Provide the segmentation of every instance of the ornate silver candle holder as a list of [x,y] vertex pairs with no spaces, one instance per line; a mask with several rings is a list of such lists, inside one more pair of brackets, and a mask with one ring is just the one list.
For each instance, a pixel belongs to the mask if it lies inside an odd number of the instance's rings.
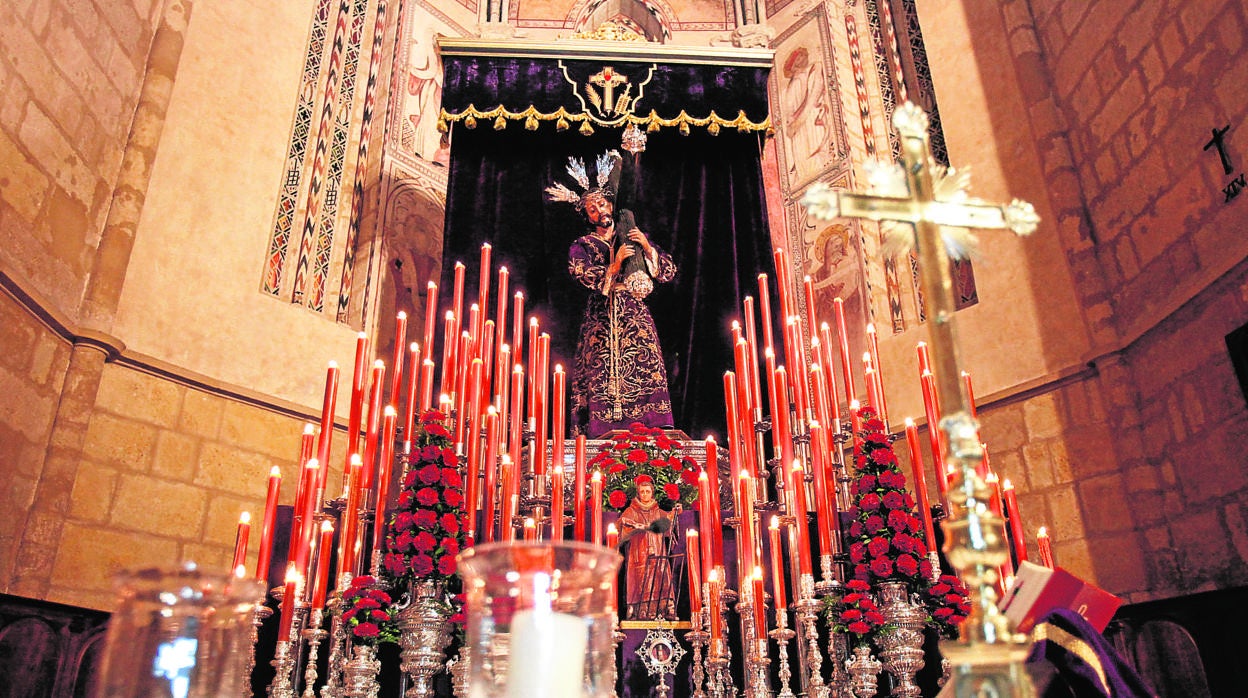
[[345,626],[342,620],[342,590],[349,587],[351,578],[349,573],[344,573],[339,576],[338,585],[325,605],[331,612],[330,650],[328,661],[326,682],[321,691],[322,698],[340,698],[341,694],[343,670],[347,651],[347,638]]
[[308,644],[308,656],[304,676],[304,690],[301,698],[315,698],[314,686],[318,677],[317,664],[319,644],[329,634],[321,628],[323,620],[323,610],[314,608],[310,612],[308,627],[301,634]]
[[777,627],[770,632],[769,636],[776,641],[778,648],[778,672],[781,688],[776,698],[795,698],[791,686],[792,673],[789,666],[788,651],[788,643],[796,636],[795,632],[787,627],[787,609],[776,608],[776,619]]
[[373,646],[361,645],[353,647],[354,656],[345,663],[343,670],[343,697],[348,698],[378,698],[380,688],[377,678],[382,665],[376,656],[376,650]]
[[292,676],[295,670],[294,641],[283,641],[279,640],[276,645],[274,659],[270,662],[275,669],[275,675],[268,689],[268,698],[294,698],[295,694],[292,682]]
[[403,671],[411,677],[412,683],[405,695],[409,698],[431,698],[434,694],[433,677],[443,669],[445,661],[444,651],[451,638],[451,626],[447,621],[450,611],[442,599],[443,593],[442,586],[429,581],[422,581],[415,584],[411,592],[411,603],[398,614],[398,622],[401,665]]
[[247,662],[246,675],[249,679],[254,671],[256,664],[256,647],[259,637],[259,630],[262,626],[265,620],[273,615],[273,610],[262,603],[258,603],[254,606],[252,627],[250,631],[250,651]]
[[[703,661],[703,649],[707,644],[710,638],[709,632],[703,628],[708,624],[709,612],[709,607],[704,600],[703,609],[696,613],[691,614],[691,630],[685,634],[685,639],[689,641],[693,647],[692,668],[694,690],[692,694],[693,698],[705,698],[706,694],[703,689],[703,685],[706,678]],[[702,594],[705,600],[707,596],[706,586],[704,583]]]
[[852,693],[860,698],[870,698],[875,695],[878,689],[878,675],[883,666],[871,653],[870,647],[866,645],[857,645],[853,650],[852,656],[845,661],[845,668],[850,678],[849,688]]
[[807,643],[806,659],[808,672],[808,695],[814,698],[829,698],[829,689],[822,678],[822,655],[818,640],[818,617],[823,605],[815,596],[815,586],[813,575],[803,574],[799,579],[799,600],[793,603],[798,621],[798,627]]
[[884,582],[878,585],[879,606],[881,613],[892,630],[881,634],[877,641],[881,649],[880,656],[884,667],[895,679],[892,695],[901,698],[918,698],[922,692],[914,680],[914,675],[924,666],[923,641],[923,630],[926,618],[926,609],[910,595],[908,585],[903,582]]

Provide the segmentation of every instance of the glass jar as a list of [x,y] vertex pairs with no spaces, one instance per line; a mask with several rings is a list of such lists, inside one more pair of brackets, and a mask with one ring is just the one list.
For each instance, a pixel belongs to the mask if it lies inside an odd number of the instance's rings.
[[611,548],[581,542],[545,542],[483,543],[459,555],[459,574],[463,577],[467,612],[467,654],[470,698],[605,698],[613,695],[616,679],[614,588],[622,556]]
[[193,562],[171,569],[152,568],[120,573],[117,578],[119,603],[109,623],[99,685],[101,698],[199,698],[234,697],[251,694],[247,672],[254,608],[263,600],[264,586],[260,581],[200,570]]

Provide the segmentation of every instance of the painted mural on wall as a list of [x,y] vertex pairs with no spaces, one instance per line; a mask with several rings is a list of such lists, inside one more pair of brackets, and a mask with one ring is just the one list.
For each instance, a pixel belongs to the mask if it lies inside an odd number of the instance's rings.
[[439,133],[436,127],[441,105],[443,82],[443,68],[436,44],[437,39],[449,33],[438,26],[432,17],[423,13],[413,13],[410,32],[404,37],[404,72],[401,78],[401,118],[397,125],[399,142],[404,152],[430,162],[445,166],[449,164],[449,143],[444,133]]
[[776,67],[773,73],[773,120],[779,124],[778,135],[780,143],[782,174],[786,189],[791,192],[801,189],[827,172],[846,157],[845,145],[846,139],[838,100],[834,100],[836,81],[830,67],[832,63],[831,43],[823,11],[822,7],[807,14],[776,39]]

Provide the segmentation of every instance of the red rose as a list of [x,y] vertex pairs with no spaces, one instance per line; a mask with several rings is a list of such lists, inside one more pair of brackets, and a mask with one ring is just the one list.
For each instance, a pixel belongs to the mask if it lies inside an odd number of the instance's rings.
[[416,491],[415,498],[418,503],[424,506],[431,506],[437,504],[439,500],[438,492],[432,488],[427,487]]
[[899,509],[904,507],[904,497],[896,490],[885,493],[882,499],[884,506],[890,509]]
[[877,611],[868,611],[865,615],[866,621],[874,625],[879,626],[884,625],[885,619],[882,614]]
[[448,618],[448,622],[457,625],[464,625],[466,622],[466,615],[464,611],[460,610],[453,614]]
[[655,438],[655,445],[661,450],[668,450],[672,448],[673,444],[672,440],[665,435],[660,435]]
[[639,434],[634,434],[629,437],[631,442],[637,444],[647,443],[649,439],[646,435],[637,433]]
[[444,466],[455,468],[458,464],[458,457],[454,450],[448,447],[442,450],[442,458]]
[[402,555],[395,553],[386,553],[383,559],[383,563],[388,572],[394,576],[402,576],[406,571],[406,564]]
[[869,569],[865,563],[861,563],[854,566],[853,574],[856,578],[863,579],[869,576]]
[[861,509],[868,511],[876,511],[880,506],[882,501],[878,494],[873,492],[862,496],[859,500],[859,505]]
[[911,555],[904,554],[898,557],[895,564],[898,571],[904,575],[913,576],[917,574],[918,570],[918,563]]
[[878,448],[871,453],[871,460],[876,464],[880,466],[889,466],[897,464],[898,460],[893,451],[889,448]]
[[865,634],[871,630],[870,626],[866,623],[862,621],[860,621],[849,624],[847,628],[850,633],[858,634],[860,635]]
[[449,554],[443,556],[438,562],[437,567],[440,574],[449,576],[456,572],[456,560],[454,556]]
[[904,507],[908,510],[913,509],[916,504],[914,497],[909,493],[907,492],[903,494]]
[[418,554],[413,557],[411,564],[412,572],[417,576],[427,576],[432,572],[434,567],[432,558],[428,555],[424,554]]
[[635,463],[645,463],[649,461],[649,458],[645,451],[638,449],[632,449],[627,456],[627,461]]
[[446,555],[454,557],[453,556],[459,553],[460,549],[459,543],[456,539],[449,537],[444,537],[440,543],[440,547],[445,551]]
[[908,553],[913,551],[915,539],[910,535],[903,533],[897,533],[892,540],[892,547],[903,553]]
[[427,485],[437,484],[441,478],[441,469],[436,465],[430,464],[421,468],[418,472],[419,478],[421,482]]
[[619,461],[614,462],[608,470],[608,474],[617,474],[623,472],[627,470],[627,466]]
[[437,460],[439,457],[442,449],[432,444],[421,448],[419,457],[422,462],[431,462]]
[[385,621],[390,619],[389,615],[386,611],[380,610],[373,610],[370,614],[373,620]]
[[873,534],[884,528],[885,524],[883,517],[874,514],[867,517],[864,522],[864,526],[867,534]]
[[879,481],[882,486],[895,489],[900,489],[905,487],[906,481],[904,476],[894,471],[889,470],[882,472],[879,476]]
[[402,508],[409,508],[414,498],[413,490],[405,489],[401,491],[397,501],[398,506]]
[[453,468],[442,468],[442,480],[444,485],[452,487],[462,487],[463,483],[463,479],[457,470]]
[[380,631],[379,627],[375,624],[370,622],[364,622],[354,626],[353,633],[356,637],[365,638],[374,638],[378,636]]
[[354,607],[357,611],[362,610],[367,610],[380,608],[381,606],[376,600],[366,597],[357,600]]
[[952,587],[946,583],[940,582],[930,587],[929,592],[933,597],[940,597],[952,592]]
[[404,531],[394,539],[394,549],[401,551],[407,551],[413,542],[413,535],[411,531]]
[[849,531],[850,537],[857,538],[863,535],[864,529],[863,524],[859,521],[854,521],[850,526]]
[[859,484],[860,492],[868,492],[874,490],[877,485],[877,479],[875,475],[869,474],[863,474],[859,480]]
[[680,495],[679,487],[674,483],[670,482],[663,485],[664,493],[669,500],[675,501],[679,501]]
[[956,605],[962,602],[962,595],[950,593],[945,596],[945,603],[952,605]]
[[930,578],[932,570],[930,561],[925,557],[919,561],[919,575],[924,578]]
[[426,428],[427,432],[431,435],[444,438],[450,438],[451,434],[440,424],[434,423],[432,424],[428,424]]
[[634,479],[634,484],[638,486],[648,483],[653,484],[653,479],[650,475],[643,474],[637,475]]
[[853,579],[846,583],[846,588],[856,592],[867,592],[870,590],[870,586],[867,582],[860,579]]
[[412,513],[412,520],[415,525],[420,528],[425,529],[433,528],[437,522],[437,514],[433,510],[427,509],[420,509]]
[[656,469],[662,470],[663,469],[669,467],[669,462],[665,459],[654,459],[650,461],[650,466]]
[[908,516],[904,511],[898,510],[894,510],[888,513],[888,526],[895,532],[905,532],[908,527]]
[[850,553],[850,558],[853,563],[860,563],[864,560],[866,552],[865,545],[861,542],[855,542],[851,544]]
[[878,577],[888,577],[893,574],[893,563],[887,557],[880,557],[873,560],[870,564],[870,571]]
[[946,607],[942,607],[933,611],[933,617],[939,620],[948,620],[949,617],[953,615],[953,609]]
[[842,600],[842,603],[848,605],[856,604],[862,601],[866,598],[864,593],[856,591],[846,595]]
[[453,488],[447,488],[443,493],[443,500],[448,505],[452,507],[459,507],[463,504],[464,500],[463,494],[459,489]]
[[611,508],[616,509],[623,509],[627,504],[628,500],[626,495],[623,490],[618,490],[618,489],[611,492],[608,498],[608,503]]
[[458,533],[460,526],[459,519],[452,513],[447,512],[440,517],[440,522],[443,529],[450,533]]
[[417,484],[417,472],[414,470],[407,472],[402,481],[402,487],[411,487]]
[[862,611],[853,608],[844,610],[841,614],[841,618],[842,622],[848,623],[857,621],[861,619],[863,615]]
[[413,537],[413,546],[418,553],[427,553],[435,547],[437,541],[435,537],[427,531],[422,531]]
[[697,471],[690,469],[686,469],[681,472],[681,479],[687,484],[694,487],[698,485],[699,476]]
[[612,446],[613,450],[618,451],[624,451],[629,450],[632,448],[630,443],[626,440],[619,440]]
[[666,462],[667,466],[673,470],[680,470],[682,466],[681,465],[681,461],[674,455],[667,457]]

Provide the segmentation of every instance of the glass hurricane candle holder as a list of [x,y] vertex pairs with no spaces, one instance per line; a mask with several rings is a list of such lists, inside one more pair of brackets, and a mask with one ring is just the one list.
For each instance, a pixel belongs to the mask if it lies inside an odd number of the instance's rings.
[[150,697],[197,698],[235,697],[250,694],[248,667],[254,607],[263,600],[264,586],[260,581],[200,570],[193,562],[171,569],[152,568],[120,573],[117,578],[118,605],[109,623],[101,672],[99,698],[146,698]]
[[467,651],[469,655],[471,698],[606,698],[614,694],[616,657],[613,641],[614,615],[614,584],[622,558],[618,552],[607,547],[579,542],[525,542],[479,544],[459,556],[459,574],[463,577],[467,612]]

